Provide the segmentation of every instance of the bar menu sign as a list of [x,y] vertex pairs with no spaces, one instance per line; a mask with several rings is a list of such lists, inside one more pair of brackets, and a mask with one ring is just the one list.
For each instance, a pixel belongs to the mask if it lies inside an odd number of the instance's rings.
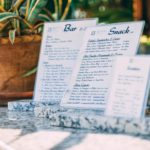
[[88,20],[70,21],[63,22],[47,23],[45,24],[42,43],[39,61],[35,87],[34,98],[35,101],[59,101],[61,100],[68,85],[69,79],[76,59],[79,52],[83,37],[84,33],[85,33],[86,27],[93,26],[95,26],[97,22],[97,19],[86,19]]
[[93,27],[89,27],[86,31],[81,49],[80,53],[77,59],[77,62],[72,74],[70,81],[69,86],[61,102],[61,106],[81,108],[98,109],[105,110],[109,91],[110,87],[110,83],[112,79],[112,71],[114,60],[116,56],[125,55],[136,55],[139,44],[139,39],[143,29],[144,22],[128,22],[126,23],[112,24],[100,26]]

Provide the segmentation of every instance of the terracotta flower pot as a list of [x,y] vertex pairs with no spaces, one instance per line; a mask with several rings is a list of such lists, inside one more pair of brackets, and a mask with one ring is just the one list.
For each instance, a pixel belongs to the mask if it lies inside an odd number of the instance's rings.
[[0,38],[0,103],[2,103],[7,100],[17,99],[21,98],[32,97],[32,92],[34,88],[35,76],[36,75],[32,75],[28,77],[24,78],[21,76],[24,74],[36,66],[37,66],[39,54],[41,39],[41,37],[37,35],[35,36],[36,35],[32,36],[27,36],[19,37],[15,39],[15,43],[12,45],[8,39],[9,38]]

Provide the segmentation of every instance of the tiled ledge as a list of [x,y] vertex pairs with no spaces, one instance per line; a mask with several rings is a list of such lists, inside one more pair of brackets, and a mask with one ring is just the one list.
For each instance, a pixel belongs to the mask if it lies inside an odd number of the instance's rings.
[[56,102],[49,101],[47,102],[41,102],[43,101],[39,102],[41,101],[36,102],[38,101],[34,101],[31,99],[27,99],[25,100],[24,98],[24,100],[9,102],[8,103],[8,110],[11,111],[18,111],[27,112],[25,111],[33,112],[35,107],[42,106],[50,106],[56,104],[58,103]]
[[146,136],[144,135],[149,136],[150,134],[150,118],[142,119],[144,120],[132,119],[114,118],[102,116],[102,112],[96,111],[81,110],[69,109],[65,109],[61,107],[56,107],[56,104],[55,106],[49,107],[50,106],[45,106],[35,107],[34,113],[35,111],[35,116],[38,117],[48,118],[49,120],[49,125],[52,126],[65,127],[70,128],[83,129],[94,130],[99,132],[114,133],[121,133],[135,135]]
[[121,133],[135,135],[146,136],[150,136],[150,118],[146,118],[142,120],[134,119],[113,118],[109,117],[102,116],[103,112],[91,110],[68,109],[59,106],[58,103],[50,102],[35,102],[31,100],[25,101],[10,102],[8,105],[9,110],[22,111],[34,111],[36,117],[48,118],[48,123],[49,127],[54,126],[72,128],[93,130],[97,132],[114,133]]
[[[31,99],[24,99],[24,100],[9,102],[8,103],[8,110],[13,111],[20,111],[27,112],[25,111],[33,112],[35,107],[50,106],[50,107],[56,104],[56,105],[60,102],[46,101],[34,101]],[[150,116],[150,105],[149,103],[146,110],[146,114]]]

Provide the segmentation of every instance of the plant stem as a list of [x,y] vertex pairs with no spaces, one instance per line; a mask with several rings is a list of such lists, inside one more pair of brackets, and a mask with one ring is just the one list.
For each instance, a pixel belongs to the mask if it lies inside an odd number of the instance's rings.
[[38,29],[39,27],[44,25],[44,23],[41,23],[37,24],[34,28],[34,30]]
[[26,11],[25,15],[25,19],[27,19],[29,11],[30,1],[31,0],[27,0]]
[[20,20],[30,28],[28,29],[33,29],[33,27],[27,20],[23,19],[19,16],[17,17],[16,18]]
[[13,11],[17,10],[24,1],[25,0],[17,0],[13,7],[10,9]]
[[68,2],[65,9],[63,14],[61,18],[61,20],[64,20],[66,17],[69,11],[69,10],[72,0],[68,0]]
[[62,0],[59,0],[59,17],[61,17],[62,11]]
[[58,5],[58,1],[56,0],[54,0],[55,13],[57,15],[56,20],[58,20],[58,12],[59,14]]
[[51,12],[46,8],[43,8],[43,9],[47,14],[52,21],[55,21],[54,17],[53,17]]
[[0,4],[4,9],[4,0],[0,0]]
[[5,12],[5,10],[0,4],[0,12]]
[[0,25],[0,32],[4,30],[4,29],[10,22],[9,21],[4,24],[3,23],[1,27]]

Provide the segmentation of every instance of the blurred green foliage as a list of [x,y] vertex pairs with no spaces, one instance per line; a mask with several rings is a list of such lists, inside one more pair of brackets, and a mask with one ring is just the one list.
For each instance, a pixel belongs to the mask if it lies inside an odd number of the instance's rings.
[[110,23],[114,22],[129,21],[133,20],[132,13],[132,0],[74,0],[74,7],[77,9],[81,9],[81,10],[86,12],[87,14],[86,18],[87,17],[98,17],[100,22],[105,22]]

